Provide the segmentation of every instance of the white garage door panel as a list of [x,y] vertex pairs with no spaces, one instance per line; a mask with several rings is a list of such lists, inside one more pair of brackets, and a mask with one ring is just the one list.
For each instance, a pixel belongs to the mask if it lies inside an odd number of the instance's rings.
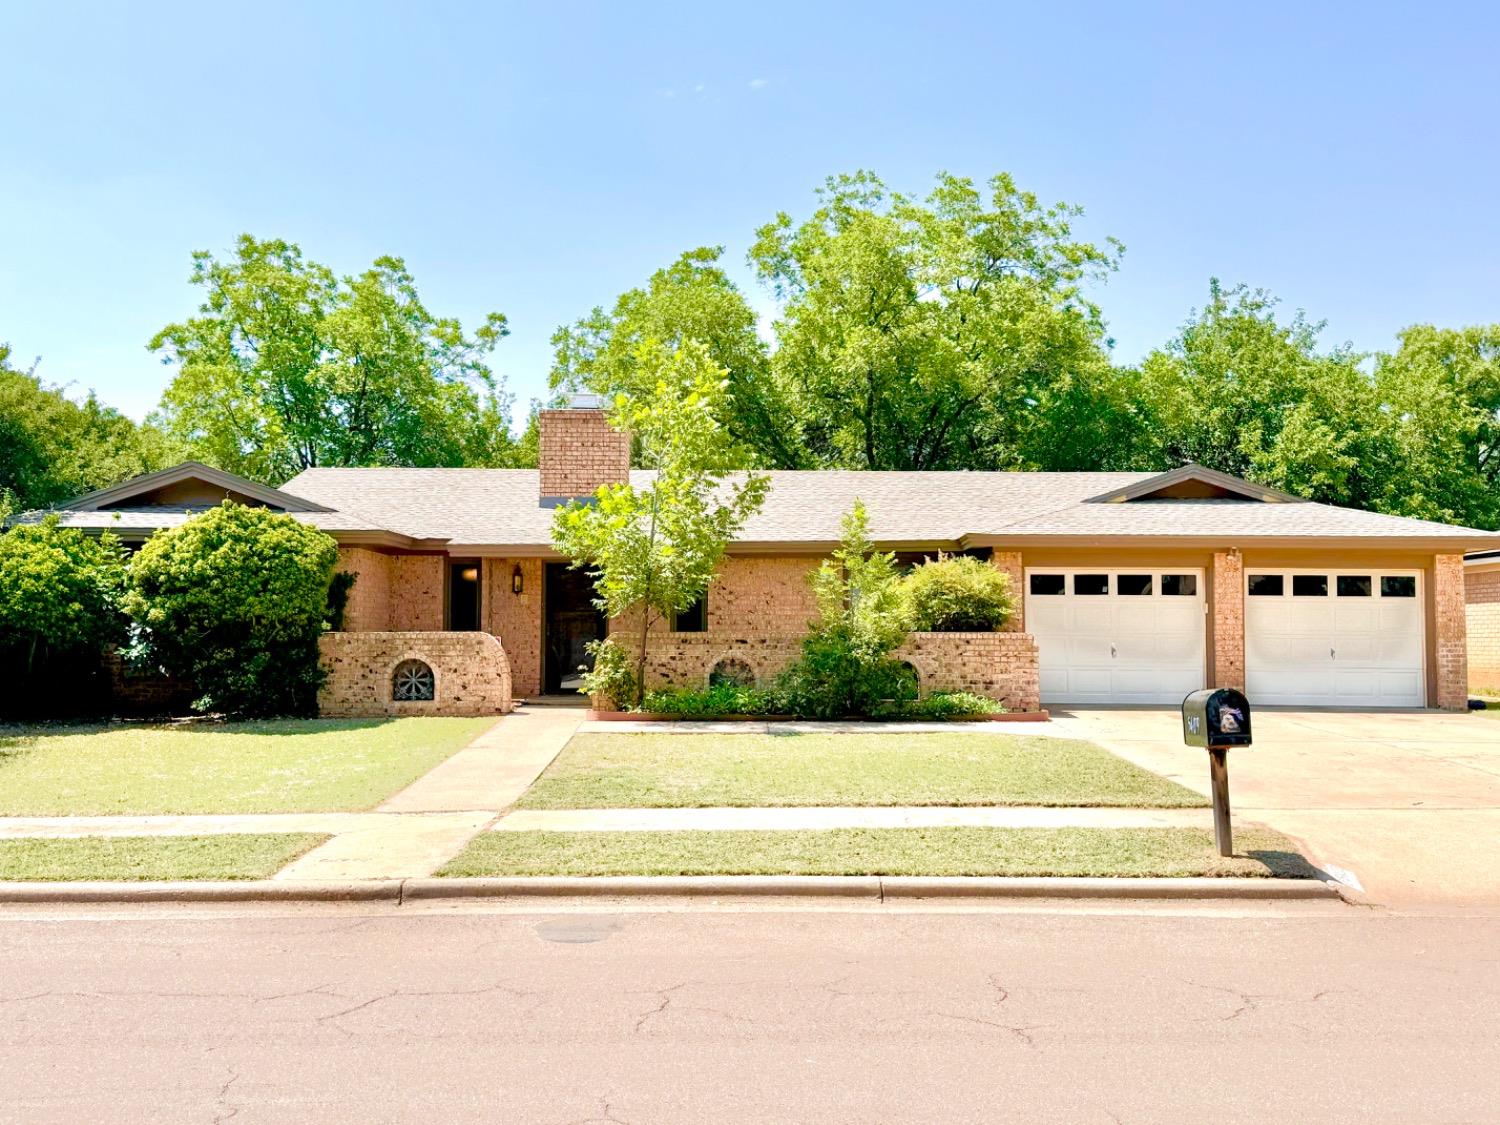
[[[1247,693],[1254,703],[1300,706],[1419,707],[1425,704],[1424,617],[1419,574],[1411,571],[1343,571],[1347,575],[1370,576],[1372,590],[1368,597],[1338,596],[1338,571],[1281,571],[1247,568],[1247,592],[1245,601]],[[1297,596],[1292,591],[1294,574],[1327,574],[1327,595]],[[1249,595],[1248,583],[1255,575],[1282,576],[1282,594]],[[1415,597],[1385,596],[1381,575],[1409,577],[1414,584]]]
[[[1061,703],[1180,703],[1182,697],[1204,685],[1205,642],[1204,585],[1202,572],[1189,569],[1153,571],[1150,595],[1120,594],[1116,577],[1122,573],[1141,575],[1147,571],[1037,569],[1029,572],[1025,623],[1038,642],[1042,701]],[[1109,574],[1109,593],[1079,595],[1074,593],[1073,573]],[[1030,592],[1031,573],[1066,576],[1065,594],[1035,595]],[[1161,574],[1192,574],[1197,588],[1193,595],[1163,595]]]

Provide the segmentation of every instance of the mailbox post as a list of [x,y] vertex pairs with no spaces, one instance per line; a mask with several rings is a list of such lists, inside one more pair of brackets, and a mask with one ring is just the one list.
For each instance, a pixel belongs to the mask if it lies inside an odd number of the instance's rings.
[[1182,705],[1184,740],[1187,745],[1207,748],[1209,755],[1216,845],[1221,856],[1233,856],[1233,848],[1227,773],[1227,750],[1231,747],[1247,747],[1251,745],[1251,711],[1247,698],[1235,689],[1204,689],[1186,696]]

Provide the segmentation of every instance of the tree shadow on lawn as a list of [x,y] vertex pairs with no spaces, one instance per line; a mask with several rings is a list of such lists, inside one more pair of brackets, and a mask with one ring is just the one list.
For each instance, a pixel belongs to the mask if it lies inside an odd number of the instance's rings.
[[1273,878],[1293,879],[1313,879],[1327,882],[1334,881],[1331,875],[1314,865],[1301,853],[1279,850],[1253,849],[1242,853],[1246,858],[1254,860],[1264,865]]
[[59,721],[25,724],[0,724],[0,758],[51,738],[135,730],[179,731],[196,734],[236,734],[263,737],[293,737],[333,732],[375,730],[397,721],[397,716],[353,719],[294,718],[280,719],[235,720],[192,716],[172,719]]

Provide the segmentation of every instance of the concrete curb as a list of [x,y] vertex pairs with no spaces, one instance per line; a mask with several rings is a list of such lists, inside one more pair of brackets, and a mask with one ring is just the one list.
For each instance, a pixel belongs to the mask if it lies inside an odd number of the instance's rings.
[[1340,900],[1336,885],[1320,881],[1261,878],[1175,878],[703,876],[642,877],[433,878],[324,882],[281,880],[230,882],[116,883],[0,883],[0,903],[55,903],[358,902],[514,898],[617,897],[621,898],[704,897],[788,897],[818,899],[996,899],[1019,898],[1169,900]]

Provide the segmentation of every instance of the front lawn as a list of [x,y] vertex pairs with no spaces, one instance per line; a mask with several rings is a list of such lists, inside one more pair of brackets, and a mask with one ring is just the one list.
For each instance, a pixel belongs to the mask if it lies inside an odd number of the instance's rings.
[[575,737],[517,805],[533,809],[625,807],[1016,805],[1162,807],[1202,807],[1205,798],[1084,741],[966,731],[936,733],[634,734],[588,734]]
[[372,808],[463,747],[493,722],[492,718],[415,717],[386,720],[282,720],[238,723],[124,724],[87,727],[0,727],[0,815],[102,815],[358,811]]
[[777,875],[1084,876],[1254,876],[1311,877],[1315,872],[1287,838],[1266,830],[1242,830],[1236,834],[1237,854],[1232,858],[1219,858],[1209,829],[1101,829],[929,828],[925,829],[839,829],[804,831],[491,831],[482,834],[437,874],[442,876]]
[[325,835],[288,833],[137,837],[93,837],[50,839],[0,839],[0,881],[81,881],[245,880],[267,878],[284,866],[329,838]]

